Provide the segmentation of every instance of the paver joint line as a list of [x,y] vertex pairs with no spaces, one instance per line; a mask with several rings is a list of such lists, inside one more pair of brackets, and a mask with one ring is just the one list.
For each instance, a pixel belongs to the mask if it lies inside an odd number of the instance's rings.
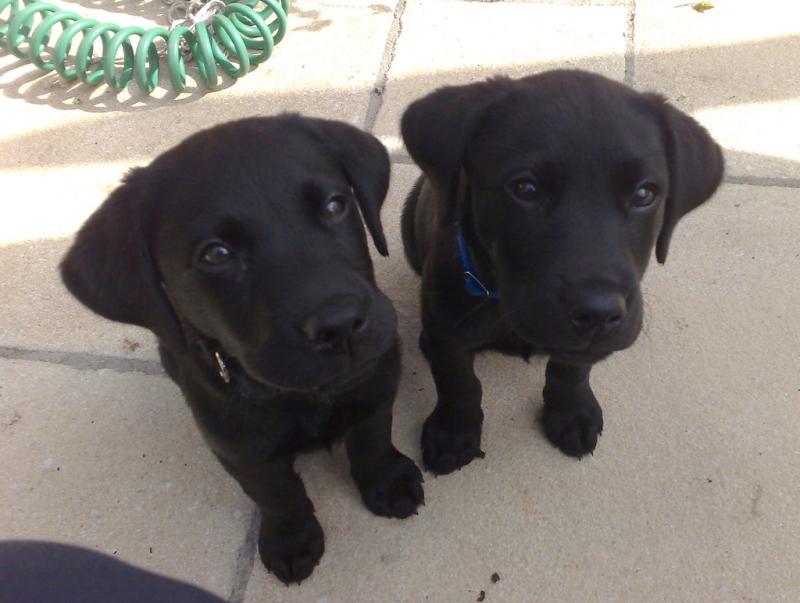
[[635,32],[636,10],[636,0],[632,0],[627,11],[627,24],[625,34],[625,62],[624,83],[632,87],[635,82]]
[[388,79],[388,74],[395,57],[397,42],[402,32],[402,20],[407,0],[398,0],[393,15],[393,20],[388,33],[384,50],[375,83],[370,93],[370,98],[364,122],[364,131],[372,132],[379,112],[383,103],[383,97]]
[[256,542],[260,516],[257,509],[253,508],[247,528],[244,540],[239,548],[236,558],[232,583],[231,593],[227,599],[229,603],[243,603],[247,590],[248,585],[253,572],[256,553]]
[[164,376],[164,371],[159,361],[119,357],[87,353],[40,350],[0,346],[0,359],[17,360],[23,360],[61,365],[84,371],[93,371],[108,369],[122,373],[138,373],[156,376]]
[[800,178],[787,178],[775,177],[753,176],[742,176],[732,175],[724,178],[723,182],[729,184],[745,185],[761,187],[770,187],[796,189],[800,187]]

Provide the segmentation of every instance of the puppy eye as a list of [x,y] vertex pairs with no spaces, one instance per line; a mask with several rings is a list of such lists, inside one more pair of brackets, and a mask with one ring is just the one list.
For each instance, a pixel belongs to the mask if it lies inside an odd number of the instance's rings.
[[658,189],[654,183],[647,183],[638,187],[631,200],[631,204],[636,207],[643,208],[652,205],[658,197]]
[[514,197],[523,202],[531,202],[536,201],[539,197],[539,191],[535,182],[529,178],[520,178],[511,182],[510,186],[510,190]]
[[234,253],[225,245],[221,243],[215,242],[204,247],[199,254],[199,261],[207,265],[214,266],[220,266],[225,264],[231,260],[234,256]]
[[338,194],[333,194],[324,202],[323,210],[325,218],[329,220],[335,220],[344,215],[348,207],[348,200],[345,196]]

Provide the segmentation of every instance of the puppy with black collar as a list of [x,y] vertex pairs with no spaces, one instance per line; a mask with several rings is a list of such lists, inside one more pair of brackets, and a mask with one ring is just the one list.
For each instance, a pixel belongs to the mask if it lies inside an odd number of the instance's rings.
[[215,455],[260,509],[259,553],[264,564],[284,583],[299,582],[309,576],[325,550],[323,532],[293,464],[298,453],[330,444],[344,435],[353,477],[368,508],[377,515],[403,518],[412,515],[423,501],[422,478],[417,466],[391,444],[392,406],[401,369],[394,307],[376,285],[362,218],[380,254],[388,254],[379,214],[388,187],[390,167],[386,150],[374,137],[344,123],[288,115],[231,122],[197,134],[130,174],[81,228],[60,269],[67,288],[84,304],[105,318],[146,327],[158,336],[160,356],[166,372],[181,389],[202,432]]

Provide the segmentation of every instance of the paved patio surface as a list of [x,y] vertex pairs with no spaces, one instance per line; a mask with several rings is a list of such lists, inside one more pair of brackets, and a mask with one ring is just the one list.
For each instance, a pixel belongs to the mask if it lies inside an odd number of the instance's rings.
[[[209,95],[198,89],[176,98],[146,98],[132,88],[117,96],[45,75],[3,51],[0,56],[0,538],[35,538],[78,544],[203,587],[232,602],[408,603],[489,601],[506,603],[609,601],[763,602],[800,600],[800,72],[800,2],[721,0],[703,15],[675,1],[295,0],[288,33],[270,61],[239,81]],[[97,318],[67,295],[55,270],[76,229],[132,165],[141,165],[200,128],[235,118],[290,110],[349,121],[377,134],[393,157],[392,187],[382,215],[392,255],[375,259],[379,280],[397,307],[406,354],[394,435],[397,446],[421,463],[419,429],[434,403],[435,389],[415,344],[418,331],[417,280],[403,260],[398,226],[402,201],[418,172],[398,140],[398,120],[408,102],[443,84],[474,81],[500,72],[516,76],[564,66],[590,69],[644,90],[657,90],[705,124],[725,149],[729,172],[715,198],[680,223],[666,266],[652,265],[645,281],[647,324],[636,346],[598,365],[592,384],[604,408],[606,429],[594,456],[579,462],[561,456],[535,427],[544,379],[544,359],[525,363],[489,354],[477,363],[484,388],[486,458],[447,478],[426,476],[426,505],[417,517],[402,522],[372,517],[360,501],[341,449],[302,457],[298,464],[326,533],[326,554],[309,581],[287,589],[254,561],[254,507],[208,452],[176,387],[162,374],[150,333]],[[159,0],[57,0],[78,12],[121,23],[164,24],[166,8]]]

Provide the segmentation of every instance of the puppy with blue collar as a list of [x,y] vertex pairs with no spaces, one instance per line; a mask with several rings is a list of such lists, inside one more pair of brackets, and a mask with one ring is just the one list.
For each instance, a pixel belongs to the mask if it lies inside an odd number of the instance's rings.
[[640,285],[654,247],[658,261],[664,263],[673,229],[684,215],[710,198],[722,180],[724,161],[719,147],[701,126],[654,94],[642,94],[604,77],[581,71],[552,71],[516,80],[501,77],[469,85],[444,87],[411,104],[402,118],[402,135],[408,151],[423,172],[406,201],[402,221],[404,248],[409,264],[421,275],[422,349],[429,361],[439,398],[422,431],[423,463],[436,474],[447,474],[481,456],[482,387],[472,368],[476,353],[493,350],[526,358],[533,353],[548,354],[542,425],[549,440],[564,453],[577,458],[593,452],[604,425],[601,408],[588,382],[593,364],[633,344],[641,330],[643,307]]

